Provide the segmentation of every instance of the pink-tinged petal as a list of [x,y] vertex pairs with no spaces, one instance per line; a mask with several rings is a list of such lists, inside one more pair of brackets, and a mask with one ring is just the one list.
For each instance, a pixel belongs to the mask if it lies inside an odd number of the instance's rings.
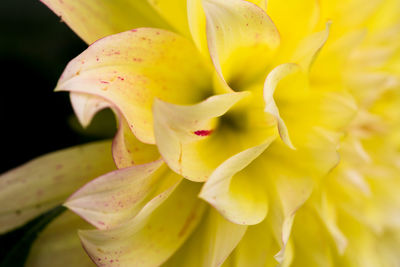
[[167,199],[156,198],[149,202],[136,217],[122,225],[109,230],[102,230],[80,231],[79,233],[83,246],[96,264],[108,266],[159,266],[169,258],[183,243],[191,234],[201,220],[205,206],[196,196],[200,188],[200,184],[194,183],[184,179]]
[[165,267],[184,267],[188,266],[193,267],[216,267],[221,266],[242,238],[248,226],[235,224],[227,220],[214,209],[209,209],[207,213],[193,234],[176,254],[171,259],[166,262]]
[[203,0],[203,7],[206,15],[207,31],[207,39],[208,47],[212,60],[220,78],[225,80],[233,89],[242,90],[253,80],[265,74],[267,70],[274,52],[278,48],[280,41],[279,34],[273,23],[263,9],[252,3],[242,0]]
[[72,92],[70,95],[71,102],[76,115],[83,127],[87,127],[90,123],[96,113],[100,110],[106,108],[112,108],[117,117],[118,123],[118,130],[116,135],[114,138],[112,146],[112,152],[115,163],[118,168],[123,168],[131,166],[135,164],[141,164],[151,162],[157,160],[160,156],[156,146],[143,143],[138,140],[131,131],[125,119],[118,110],[118,109],[104,99],[96,96],[83,93]]
[[55,219],[42,231],[34,242],[30,250],[29,255],[25,264],[26,267],[37,267],[50,266],[69,267],[74,266],[87,267],[91,267],[95,266],[83,249],[77,233],[77,229],[89,229],[92,227],[78,216],[70,211],[66,211]]
[[60,204],[72,193],[87,182],[96,177],[115,169],[111,154],[111,142],[107,141],[74,147],[56,152],[40,157],[17,168],[4,173],[0,178],[0,201],[3,203],[0,208],[0,232],[5,232],[21,225],[40,214]]
[[273,139],[270,142],[248,149],[233,156],[219,166],[211,175],[203,187],[199,196],[216,208],[226,219],[236,224],[250,225],[259,223],[266,217],[268,210],[268,201],[267,194],[257,177],[262,177],[263,173],[255,169],[247,166],[254,160],[265,150]]
[[152,104],[155,97],[175,104],[191,104],[200,100],[211,91],[210,68],[203,60],[191,42],[173,33],[161,30],[147,28],[144,28],[118,34],[104,38],[95,43],[79,56],[70,62],[60,79],[56,91],[68,91],[88,94],[105,99],[124,116],[130,128],[140,141],[151,144],[155,142],[153,131],[153,119],[151,109]]
[[68,199],[64,205],[76,213],[95,226],[100,229],[108,229],[122,224],[136,216],[147,203],[155,197],[162,198],[166,198],[178,184],[181,178],[166,167],[161,160],[146,164],[138,165],[108,173],[92,181],[80,189]]
[[103,37],[139,27],[152,27],[166,29],[173,29],[158,13],[147,0],[124,1],[118,0],[109,1],[105,0],[87,0],[83,1],[77,0],[40,0],[46,5],[56,14],[73,30],[86,42],[90,44]]

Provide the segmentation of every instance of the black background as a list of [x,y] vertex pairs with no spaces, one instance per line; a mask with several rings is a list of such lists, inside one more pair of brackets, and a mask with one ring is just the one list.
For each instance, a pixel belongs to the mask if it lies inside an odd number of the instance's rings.
[[0,72],[1,108],[0,112],[1,146],[1,167],[0,172],[6,171],[40,155],[66,147],[87,142],[87,138],[83,137],[72,130],[68,123],[68,119],[72,114],[68,94],[63,92],[55,93],[53,91],[58,79],[67,63],[85,49],[87,45],[78,37],[50,10],[38,0],[0,0]]

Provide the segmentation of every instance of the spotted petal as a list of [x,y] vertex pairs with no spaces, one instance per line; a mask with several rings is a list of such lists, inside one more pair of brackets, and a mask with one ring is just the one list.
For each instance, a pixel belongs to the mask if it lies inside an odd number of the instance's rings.
[[80,231],[79,234],[84,247],[91,257],[93,261],[99,265],[106,263],[107,266],[158,266],[165,261],[178,249],[191,233],[201,219],[205,205],[195,197],[200,189],[198,184],[183,180],[167,200],[156,198],[149,202],[139,214],[133,219],[118,227],[108,230],[102,230]]
[[40,214],[62,203],[71,194],[80,187],[92,179],[115,168],[111,155],[110,147],[111,143],[107,141],[80,146],[59,151],[40,157],[17,168],[4,173],[0,178],[0,200],[3,203],[0,208],[0,232],[4,232],[19,226]]
[[191,42],[173,33],[161,30],[143,28],[110,36],[102,39],[92,45],[79,56],[70,62],[59,81],[56,90],[76,92],[88,94],[105,99],[124,116],[130,128],[140,141],[147,143],[154,143],[152,116],[151,107],[155,97],[172,103],[189,104],[200,100],[211,90],[209,69],[200,56]]

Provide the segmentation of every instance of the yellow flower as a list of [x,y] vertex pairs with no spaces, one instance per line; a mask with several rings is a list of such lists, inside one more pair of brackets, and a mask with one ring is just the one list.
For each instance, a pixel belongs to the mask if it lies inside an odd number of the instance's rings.
[[[43,157],[5,174],[0,181],[0,200],[5,203],[0,210],[1,231],[7,231],[65,200],[68,195],[80,187],[64,204],[98,229],[78,232],[87,253],[98,266],[291,266],[398,266],[400,262],[396,249],[400,241],[400,198],[397,193],[400,170],[400,37],[400,4],[398,0],[346,1],[339,3],[327,0],[249,1],[240,0],[106,1],[42,0],[91,46],[68,64],[55,90],[70,92],[73,108],[82,125],[86,126],[100,109],[111,108],[117,116],[119,128],[114,140],[68,150]],[[77,247],[80,242],[70,233],[83,226],[79,218],[67,213],[54,221],[33,246],[28,262],[32,266],[54,265],[55,260],[68,266],[89,264]],[[63,231],[66,239],[53,238]],[[67,249],[75,252],[66,256]]]

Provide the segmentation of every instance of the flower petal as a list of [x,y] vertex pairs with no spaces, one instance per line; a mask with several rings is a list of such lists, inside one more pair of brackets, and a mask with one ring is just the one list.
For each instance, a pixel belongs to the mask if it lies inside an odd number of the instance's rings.
[[0,232],[5,232],[21,225],[38,215],[62,203],[71,193],[90,180],[115,168],[110,149],[112,143],[108,142],[99,142],[67,149],[56,152],[40,157],[17,168],[4,173],[0,178],[0,201],[3,203],[0,208]]
[[75,92],[71,92],[70,97],[75,114],[83,127],[87,127],[90,123],[96,113],[102,109],[107,108],[112,108],[118,119],[119,127],[112,144],[112,152],[115,164],[119,168],[123,168],[131,166],[135,164],[141,164],[151,162],[156,160],[160,157],[156,146],[143,143],[138,140],[131,131],[126,120],[117,109],[103,98],[88,94]]
[[290,88],[291,92],[298,94],[302,91],[304,91],[305,84],[301,69],[297,64],[290,63],[286,63],[279,66],[272,70],[265,81],[264,87],[264,91],[265,111],[271,114],[276,117],[278,124],[278,128],[281,138],[290,148],[295,149],[289,136],[288,130],[285,123],[281,117],[279,110],[274,99],[274,94],[281,82],[282,83],[281,87]]
[[231,93],[229,94],[219,95],[211,97],[201,103],[191,106],[180,106],[171,104],[156,100],[153,109],[155,121],[155,134],[159,151],[168,165],[176,172],[189,179],[196,181],[204,181],[215,166],[213,158],[208,157],[209,162],[203,163],[206,159],[202,159],[199,163],[199,155],[195,153],[196,149],[192,142],[204,139],[202,132],[197,135],[197,131],[205,131],[204,136],[211,134],[215,124],[212,120],[227,112],[231,107],[243,98],[247,94],[241,93]]
[[320,9],[318,0],[305,0],[301,1],[293,0],[288,0],[284,2],[279,0],[268,0],[267,5],[267,13],[277,26],[280,34],[283,46],[289,45],[295,47],[297,42],[310,34],[314,29],[320,18]]
[[66,211],[53,221],[42,231],[34,242],[30,250],[25,266],[30,267],[54,266],[67,267],[73,266],[92,267],[95,266],[83,249],[77,233],[77,229],[90,228],[90,225],[76,215],[69,211]]
[[108,266],[158,266],[165,261],[176,251],[192,232],[201,219],[205,206],[196,196],[199,191],[199,184],[183,180],[167,200],[154,199],[146,205],[142,211],[132,220],[116,228],[109,230],[103,230],[81,231],[79,233],[83,245],[95,263],[100,264],[104,263]]
[[148,163],[156,160],[160,158],[160,155],[156,146],[154,145],[146,144],[139,141],[132,132],[128,124],[125,119],[122,115],[118,115],[119,120],[119,128],[115,137],[114,138],[112,146],[113,156],[115,162],[118,168],[125,168],[134,165]]
[[62,1],[54,0],[40,0],[46,5],[64,21],[86,42],[90,44],[99,39],[109,35],[140,27],[151,27],[167,29],[172,29],[147,0],[127,1],[115,0],[111,2],[104,0],[87,0],[83,2],[78,0],[66,0]]
[[193,234],[181,248],[164,266],[176,267],[180,266],[184,267],[188,266],[193,267],[214,267],[221,266],[222,264],[236,246],[246,232],[247,226],[242,225],[238,225],[228,221],[213,209],[209,209],[209,210]]
[[257,182],[257,178],[262,173],[251,172],[247,166],[254,160],[268,147],[269,142],[258,146],[253,147],[241,152],[230,158],[218,167],[211,175],[203,187],[199,196],[208,202],[214,207],[228,220],[234,223],[247,225],[256,224],[262,221],[266,216],[268,209],[268,201],[265,190]]
[[127,121],[130,128],[140,141],[147,143],[154,143],[151,107],[155,96],[171,103],[187,104],[194,103],[200,100],[211,91],[210,69],[198,55],[196,48],[187,40],[173,33],[157,29],[143,28],[110,36],[102,39],[90,46],[86,51],[69,63],[58,84],[56,90],[69,91],[89,94],[103,98],[120,111]]
[[252,3],[241,0],[203,0],[203,5],[206,16],[207,26],[207,37],[208,47],[212,60],[220,78],[224,79],[233,89],[242,90],[252,81],[265,73],[269,65],[273,52],[279,45],[280,39],[279,34],[273,23],[263,9]]
[[231,156],[250,147],[258,145],[275,136],[274,127],[274,120],[261,111],[261,115],[255,111],[256,115],[247,114],[247,109],[234,111],[233,106],[240,108],[239,101],[245,101],[252,96],[249,92],[223,94],[211,97],[198,104],[190,106],[180,106],[158,101],[154,103],[155,132],[158,148],[165,162],[176,172],[188,179],[195,181],[205,181],[216,167]]
[[181,33],[190,38],[189,26],[188,25],[187,4],[185,0],[146,0],[151,4],[155,10],[157,10],[162,17],[171,25]]
[[159,160],[148,164],[138,165],[108,173],[92,181],[80,189],[68,199],[65,205],[76,213],[95,226],[100,229],[108,229],[125,222],[136,216],[140,211],[149,201],[157,196],[160,198],[166,198],[173,190],[177,185],[181,178],[172,172]]

